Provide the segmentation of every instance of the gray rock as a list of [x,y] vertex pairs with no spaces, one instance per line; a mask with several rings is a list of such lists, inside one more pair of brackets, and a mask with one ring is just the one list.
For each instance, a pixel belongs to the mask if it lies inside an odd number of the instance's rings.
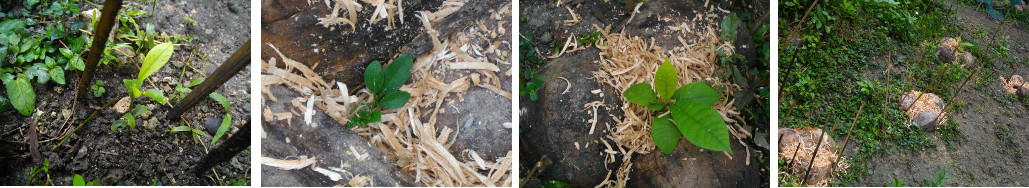
[[925,111],[927,112],[923,112],[916,116],[913,120],[914,124],[922,128],[923,130],[928,131],[935,131],[936,127],[939,123],[938,119],[939,115],[937,113],[933,112]]
[[955,49],[950,46],[946,45],[942,45],[937,47],[937,54],[938,58],[942,63],[946,63],[953,62],[955,59],[954,50]]

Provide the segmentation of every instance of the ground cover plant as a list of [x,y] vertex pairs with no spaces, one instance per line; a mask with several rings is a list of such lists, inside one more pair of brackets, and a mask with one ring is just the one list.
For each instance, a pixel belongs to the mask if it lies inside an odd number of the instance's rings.
[[[198,177],[185,172],[212,147],[224,140],[248,119],[249,76],[239,75],[218,92],[232,94],[203,102],[182,116],[182,121],[167,121],[166,115],[192,88],[204,80],[228,55],[248,38],[249,2],[235,1],[214,2],[198,1],[181,6],[158,0],[124,1],[114,20],[114,26],[105,46],[96,51],[90,49],[98,30],[104,1],[64,0],[20,0],[0,2],[0,78],[4,85],[0,92],[0,143],[0,165],[13,169],[0,174],[0,185],[215,185],[229,184],[231,180],[249,180],[249,151],[240,154],[229,163],[223,164]],[[87,55],[92,51],[100,52],[100,60],[92,80],[80,80],[85,68]],[[185,27],[177,27],[186,22],[177,18],[191,16],[196,23]],[[78,83],[86,83],[81,96],[76,95]],[[230,34],[217,34],[213,31],[226,32]]]
[[[984,157],[988,155],[967,156],[955,153],[979,150],[971,145],[993,145],[997,139],[991,133],[987,138],[978,132],[1006,131],[989,127],[995,121],[980,121],[972,116],[994,117],[999,114],[1025,110],[1005,108],[1005,112],[983,109],[994,105],[1017,102],[1002,95],[993,86],[996,78],[1012,72],[1024,74],[1024,64],[1014,64],[1023,61],[1007,55],[1005,41],[1008,36],[1019,36],[1020,21],[999,22],[968,1],[840,1],[838,6],[823,2],[795,0],[781,2],[780,69],[780,127],[792,128],[806,126],[826,130],[839,143],[850,140],[850,144],[837,144],[850,166],[833,174],[828,186],[878,186],[886,184],[913,185],[910,180],[918,180],[940,171],[941,166],[931,164],[958,162],[957,166],[968,165],[963,168],[954,168],[924,185],[1007,185],[1012,182],[994,177],[993,181],[982,182],[960,176],[969,177],[992,165],[960,160],[969,157]],[[912,90],[934,93],[943,99],[950,120],[933,130],[922,130],[912,124],[898,103],[901,94]],[[959,38],[961,47],[977,57],[974,64],[967,65],[937,60],[937,47],[945,36]],[[780,170],[779,186],[799,186],[800,180]],[[889,174],[899,165],[910,165],[905,175]],[[912,155],[927,157],[934,160],[918,160],[904,159]],[[1021,155],[1001,156],[1015,162]],[[1002,11],[1014,18],[1022,13]],[[980,100],[983,98],[1005,98],[996,100]],[[999,150],[1018,150],[1015,146]]]

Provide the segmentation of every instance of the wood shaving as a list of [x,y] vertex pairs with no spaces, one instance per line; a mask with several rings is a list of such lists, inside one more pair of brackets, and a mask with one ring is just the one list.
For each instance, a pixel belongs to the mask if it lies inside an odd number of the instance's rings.
[[316,158],[309,158],[305,156],[301,156],[299,160],[283,160],[266,157],[262,157],[261,161],[262,165],[270,166],[284,170],[293,170],[303,168],[311,165],[316,162]]
[[340,181],[338,180],[342,179],[342,175],[333,171],[319,167],[317,167],[313,168],[314,171],[322,174],[328,177],[329,177],[330,180],[335,181]]

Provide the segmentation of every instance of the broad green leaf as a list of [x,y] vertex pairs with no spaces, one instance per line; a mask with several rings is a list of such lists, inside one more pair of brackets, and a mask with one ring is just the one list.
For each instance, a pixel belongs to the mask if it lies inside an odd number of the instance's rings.
[[402,107],[407,103],[410,98],[410,94],[406,92],[402,91],[397,91],[399,92],[394,92],[385,96],[380,102],[380,106],[386,109],[394,109]]
[[133,80],[125,79],[123,80],[126,87],[133,99],[134,98],[139,97],[142,93],[136,83],[139,81],[135,80]]
[[65,57],[71,58],[72,57],[76,55],[69,49],[67,48],[60,48],[59,50],[61,54]]
[[134,116],[138,116],[142,114],[147,112],[148,110],[145,106],[140,104],[136,104],[136,105],[131,113]]
[[225,132],[230,128],[231,122],[231,115],[229,114],[225,114],[221,124],[215,135],[210,143],[210,145],[214,145],[217,140],[224,135]]
[[705,149],[717,151],[726,151],[732,154],[727,126],[718,112],[709,106],[700,103],[688,101],[676,101],[672,108],[671,113],[679,130],[685,138],[695,145]]
[[160,103],[161,104],[165,104],[168,100],[168,98],[164,96],[163,92],[161,90],[153,89],[152,90],[148,90],[143,93],[146,96]]
[[719,93],[712,88],[706,84],[701,82],[694,82],[685,85],[679,88],[672,97],[677,101],[687,101],[687,100],[703,104],[709,107],[714,105],[722,97]]
[[409,55],[405,54],[400,56],[396,59],[383,70],[383,93],[389,93],[397,90],[405,84],[410,76],[413,63],[413,58]]
[[209,97],[221,104],[227,113],[230,111],[230,104],[227,99],[227,98],[217,93],[211,92],[213,93],[209,94]]
[[663,153],[667,154],[671,154],[674,150],[682,135],[676,127],[669,118],[671,116],[667,115],[662,117],[654,119],[651,128],[651,135],[654,142],[658,149],[660,149]]
[[19,111],[19,113],[25,116],[30,116],[34,110],[35,106],[35,94],[31,85],[30,80],[25,74],[22,74],[16,77],[18,78],[5,83],[8,97],[11,101],[12,105]]
[[66,84],[64,70],[60,68],[50,69],[49,74],[50,78],[56,82],[57,83],[62,85]]
[[73,181],[73,186],[85,186],[86,184],[84,178],[80,175],[75,173]]
[[379,61],[373,61],[366,69],[364,74],[365,84],[369,90],[377,94],[381,92],[383,81],[383,77],[382,73],[381,64]]
[[140,72],[137,78],[137,86],[142,84],[142,81],[160,69],[168,62],[174,51],[174,43],[163,43],[157,45],[152,48],[144,58],[142,67],[140,68]]
[[202,131],[186,126],[180,126],[172,128],[171,132],[184,132],[189,131],[199,135],[201,135],[205,137],[211,137],[211,136]]
[[75,69],[80,71],[84,71],[85,67],[84,60],[80,57],[76,56],[71,58],[69,64],[70,62],[71,67]]
[[655,84],[655,88],[661,99],[669,100],[675,91],[678,84],[678,76],[675,70],[666,57],[666,59],[658,69],[656,72],[654,84]]
[[624,91],[623,95],[626,99],[628,101],[632,103],[640,105],[649,106],[652,102],[657,101],[657,97],[652,88],[650,84],[646,83],[639,83],[632,86]]
[[732,43],[736,40],[737,30],[739,22],[739,18],[737,17],[735,13],[732,13],[723,18],[721,25],[721,36],[722,40],[728,42]]
[[379,122],[381,121],[381,110],[375,109],[371,114],[368,119],[368,123]]

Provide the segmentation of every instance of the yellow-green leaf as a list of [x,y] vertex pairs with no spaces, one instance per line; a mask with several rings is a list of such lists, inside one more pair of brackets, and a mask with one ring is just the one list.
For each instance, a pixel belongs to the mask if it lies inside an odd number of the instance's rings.
[[655,81],[654,79],[655,88],[661,99],[668,100],[670,99],[676,89],[678,82],[678,76],[675,70],[666,57],[666,59],[658,69],[655,75]]
[[143,63],[138,76],[137,79],[139,81],[136,85],[138,86],[142,84],[143,80],[159,70],[168,62],[174,51],[174,43],[163,43],[157,45],[152,48],[144,58]]
[[214,145],[217,140],[224,135],[224,134],[229,128],[231,124],[231,115],[227,113],[228,114],[225,114],[221,124],[215,135],[210,143],[210,145]]

